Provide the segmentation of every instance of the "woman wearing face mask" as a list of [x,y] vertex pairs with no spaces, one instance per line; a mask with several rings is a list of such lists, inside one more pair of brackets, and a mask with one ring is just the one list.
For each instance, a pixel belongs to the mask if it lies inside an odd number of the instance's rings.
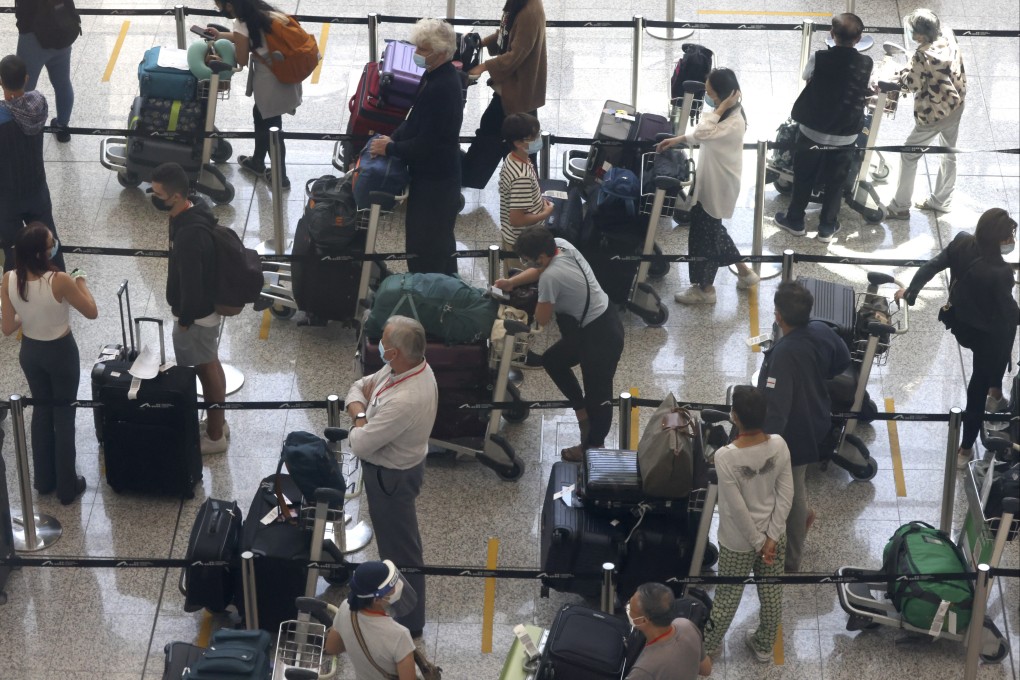
[[[518,236],[525,227],[542,224],[553,211],[553,204],[543,198],[534,166],[529,156],[541,149],[540,125],[538,119],[529,114],[517,113],[509,116],[504,120],[501,131],[504,140],[512,149],[504,160],[499,179],[500,205],[500,224],[503,250],[513,252]],[[519,259],[505,259],[504,270],[508,273],[511,268],[523,268]]]
[[949,300],[956,320],[953,331],[961,345],[971,347],[973,366],[967,389],[966,409],[963,418],[963,433],[958,455],[958,465],[963,466],[971,459],[973,445],[978,436],[985,411],[998,412],[1006,410],[1008,403],[1002,392],[1002,378],[1010,362],[1020,311],[1013,297],[1014,280],[1012,266],[1002,257],[1013,252],[1016,244],[1017,223],[1003,208],[991,208],[980,217],[974,234],[958,233],[946,248],[918,269],[907,288],[896,291],[895,300],[905,299],[912,306],[920,290],[938,273],[948,268],[950,272]]
[[721,220],[732,217],[739,195],[746,119],[741,104],[739,84],[732,69],[713,69],[706,82],[705,103],[715,110],[702,114],[700,123],[691,133],[663,140],[656,148],[660,152],[678,144],[699,144],[697,181],[694,189],[689,240],[689,255],[719,258],[715,260],[689,263],[690,289],[675,295],[675,302],[682,304],[714,304],[717,298],[713,283],[719,266],[736,263],[739,270],[737,288],[748,289],[760,279],[745,263],[736,262],[741,256]]
[[411,31],[411,40],[416,47],[415,62],[426,71],[413,106],[405,120],[390,137],[380,136],[370,142],[370,152],[377,156],[396,156],[407,163],[411,179],[406,214],[405,251],[417,256],[407,261],[409,272],[457,274],[457,261],[452,255],[456,249],[454,230],[457,215],[462,207],[459,135],[463,117],[463,98],[461,76],[451,62],[456,48],[456,38],[453,28],[444,21],[429,18],[418,21]]
[[[77,269],[70,274],[58,271],[52,260],[58,253],[59,244],[44,223],[32,222],[18,233],[15,243],[15,270],[4,274],[0,294],[3,334],[7,337],[20,328],[23,334],[20,350],[20,362],[33,398],[45,401],[77,399],[80,372],[78,348],[69,326],[69,310],[72,306],[88,319],[95,319],[98,315],[96,304],[87,286],[85,274]],[[62,505],[69,505],[86,490],[85,478],[76,474],[75,407],[40,404],[33,407],[31,433],[35,488],[42,496],[55,490]]]
[[346,651],[353,665],[357,680],[374,680],[387,677],[402,680],[415,680],[414,643],[408,629],[397,623],[392,617],[400,616],[400,611],[411,611],[417,597],[413,588],[407,584],[391,561],[365,561],[355,571],[350,583],[350,591],[346,600],[339,607],[332,626],[328,632],[324,648],[326,654],[338,654]]

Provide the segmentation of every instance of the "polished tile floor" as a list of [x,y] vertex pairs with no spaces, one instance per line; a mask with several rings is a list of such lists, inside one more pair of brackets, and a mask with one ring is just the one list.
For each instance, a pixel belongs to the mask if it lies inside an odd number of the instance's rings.
[[[161,678],[165,643],[198,638],[204,615],[184,613],[175,570],[25,569],[12,575],[0,614],[0,677],[7,679]],[[965,37],[961,39],[970,85],[959,145],[984,152],[961,154],[954,211],[939,217],[915,211],[910,220],[871,226],[844,207],[843,230],[830,246],[776,230],[770,217],[787,202],[770,187],[766,190],[765,250],[895,259],[931,257],[959,230],[972,230],[981,211],[994,206],[1020,211],[1020,167],[1017,157],[986,152],[1020,143],[1017,39]],[[78,413],[78,466],[90,485],[82,501],[65,509],[50,497],[36,499],[36,507],[61,519],[65,535],[46,555],[182,557],[196,508],[207,497],[236,499],[246,507],[259,479],[273,471],[286,432],[323,427],[326,413],[231,411],[231,450],[205,461],[204,481],[195,499],[184,502],[116,495],[105,485],[89,412]],[[566,411],[546,410],[503,432],[529,467],[519,482],[503,482],[477,463],[431,459],[418,508],[428,564],[484,565],[488,538],[500,539],[499,564],[532,568],[538,565],[539,511],[551,466],[560,448],[574,443],[575,427]],[[877,567],[887,539],[900,524],[913,519],[938,522],[946,436],[944,424],[897,423],[906,495],[897,496],[888,427],[880,422],[858,430],[881,467],[872,483],[853,482],[838,467],[809,473],[810,500],[820,515],[806,545],[805,570],[828,571],[847,564]],[[775,279],[763,282],[755,298],[736,290],[730,273],[720,273],[715,307],[679,308],[671,296],[687,285],[686,267],[655,284],[672,312],[664,328],[647,328],[636,316],[625,316],[627,350],[617,374],[616,388],[637,388],[643,397],[662,397],[668,390],[685,400],[721,403],[727,385],[745,381],[761,362],[744,341],[753,334],[749,304],[756,299],[761,322],[770,320]],[[748,593],[713,678],[962,678],[963,646],[909,638],[887,629],[852,634],[830,586],[790,586],[784,592],[784,665],[766,668],[751,660],[739,637],[755,622],[756,604]],[[344,391],[357,374],[354,332],[337,325],[310,329],[275,320],[260,339],[261,316],[249,312],[226,321],[220,356],[246,374],[237,400],[321,399]],[[140,190],[126,190],[97,161],[98,138],[78,136],[70,144],[46,143],[49,182],[61,237],[65,244],[165,248],[165,221]],[[505,580],[497,583],[492,654],[481,653],[483,583],[474,579],[429,577],[428,649],[452,680],[496,679],[517,622],[548,625],[567,596],[540,597],[537,584]],[[544,128],[563,135],[591,135],[604,99],[630,100],[631,29],[578,28],[549,30],[549,102],[540,112]],[[947,283],[940,276],[921,294],[908,334],[896,339],[887,364],[872,372],[869,390],[881,406],[904,412],[943,412],[962,404],[971,360],[934,319]],[[136,90],[135,63],[148,46],[175,42],[171,18],[86,16],[84,37],[74,46],[75,125],[121,127]],[[750,126],[746,141],[772,138],[798,91],[799,32],[699,30],[692,39],[716,50],[718,64],[734,68],[741,82]],[[89,395],[90,356],[119,337],[114,291],[120,279],[130,278],[135,313],[170,318],[163,294],[165,263],[159,259],[68,255],[68,264],[85,268],[102,313],[94,323],[75,318],[73,329],[83,356],[80,396]],[[364,26],[332,25],[320,83],[307,85],[305,102],[286,130],[343,131],[348,103],[369,50]],[[678,8],[679,20],[792,23],[843,5],[812,0],[701,0]],[[232,205],[216,208],[217,217],[253,244],[272,236],[272,196],[263,182],[254,182],[231,163],[221,167],[238,189]],[[292,190],[284,195],[287,227],[291,234],[302,209],[304,181],[330,172],[330,143],[301,141],[287,145]],[[1018,28],[1020,17],[1015,1],[931,2],[949,25],[971,29]],[[666,86],[680,44],[644,38],[640,110],[666,113]],[[470,191],[456,230],[461,248],[483,248],[497,239],[498,198],[494,182],[485,191]],[[1012,654],[1001,664],[980,669],[980,678],[1018,678],[1020,583],[996,583],[989,610],[1010,639]],[[545,5],[549,19],[629,19],[634,13],[664,19],[662,2],[645,0],[614,6],[588,0],[552,0]],[[740,205],[728,227],[742,253],[751,252],[754,154],[747,153]],[[344,2],[347,15],[445,13],[442,2]],[[856,3],[866,25],[896,26],[914,3],[868,0]],[[0,392],[25,393],[14,337],[0,341]],[[867,269],[853,264],[798,265],[797,272],[862,287]],[[219,127],[230,130],[250,129],[250,103],[237,93],[220,107]],[[898,144],[913,124],[907,105],[895,119],[883,122],[879,142]],[[304,15],[334,14],[340,5],[330,0],[285,0],[280,7]],[[663,220],[656,235],[665,252],[686,253],[686,233]],[[527,399],[559,398],[542,373],[528,372],[522,390]],[[458,16],[497,19],[501,3],[472,1],[458,4]],[[383,224],[381,250],[402,249],[400,212]],[[464,133],[470,134],[487,101],[479,86],[466,106]],[[171,6],[172,1],[80,0],[81,7]],[[14,52],[13,16],[1,16],[0,53]],[[921,164],[916,197],[922,198],[937,170],[933,159]],[[13,504],[19,504],[12,446],[3,450]],[[108,83],[101,80],[122,27],[131,22]],[[461,260],[461,274],[475,281],[485,277],[484,262]],[[383,37],[403,37],[407,26],[383,24]],[[959,486],[954,523],[963,519],[965,502]],[[1005,564],[1017,566],[1017,546],[1007,546]],[[911,269],[874,267],[908,280]],[[559,174],[559,148],[552,154],[553,172]],[[241,140],[234,153],[250,150],[251,141]],[[883,199],[891,196],[892,186],[879,185]],[[53,95],[44,76],[39,89]]]

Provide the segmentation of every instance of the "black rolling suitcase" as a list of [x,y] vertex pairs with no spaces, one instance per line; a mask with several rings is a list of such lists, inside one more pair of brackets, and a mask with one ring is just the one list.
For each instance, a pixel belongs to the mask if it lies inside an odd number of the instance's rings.
[[164,648],[164,665],[163,680],[181,680],[190,669],[205,653],[208,649],[185,642],[170,642]]
[[646,512],[640,522],[635,526],[625,547],[625,555],[622,565],[618,563],[616,590],[621,602],[627,601],[641,584],[652,581],[664,583],[672,588],[677,595],[683,594],[683,586],[669,581],[673,577],[688,576],[695,536],[696,525],[688,521],[687,514],[661,515]]
[[[132,360],[138,355],[135,347],[130,305],[130,297],[128,287],[128,280],[124,278],[119,287],[117,293],[121,327],[122,342],[106,344],[101,349],[96,365],[110,361],[125,362]],[[97,440],[102,444],[103,413],[101,407],[94,407],[93,414]],[[99,388],[102,382],[97,382],[95,373],[93,373],[92,382],[92,397],[94,401],[99,401]],[[125,306],[127,311],[127,322],[125,322]]]
[[295,300],[302,311],[323,319],[343,321],[356,318],[358,310],[357,299],[363,262],[352,260],[341,260],[331,261],[322,259],[332,255],[353,255],[363,253],[363,245],[340,252],[334,252],[319,247],[312,238],[306,220],[300,220],[296,228],[292,254],[299,259],[292,263],[292,280]]
[[567,604],[560,610],[550,628],[535,680],[619,680],[623,677],[628,656],[628,639],[631,629],[627,622],[593,609],[578,605]]
[[241,512],[236,502],[208,498],[199,508],[190,536],[186,558],[192,564],[182,569],[180,588],[185,597],[184,611],[193,612],[205,608],[212,612],[221,612],[232,602],[234,587],[234,567],[206,566],[201,562],[218,561],[233,562],[237,560],[242,524]]
[[[97,397],[103,408],[103,445],[107,481],[116,493],[129,492],[194,497],[193,487],[202,479],[202,461],[200,449],[195,368],[175,366],[163,370],[154,378],[141,381],[136,390],[132,389],[134,379],[130,373],[131,361],[108,361],[96,365],[92,372],[93,383],[98,384]],[[140,335],[140,325],[143,321],[155,324],[159,332],[161,366],[166,364],[162,320],[153,318],[134,319],[136,336]]]
[[[294,619],[297,613],[295,600],[304,594],[310,550],[311,532],[304,530],[298,520],[302,495],[297,485],[289,475],[280,474],[280,488],[285,499],[290,501],[289,510],[295,517],[289,521],[283,519],[276,492],[277,475],[273,474],[263,479],[253,499],[242,528],[240,552],[251,551],[255,556],[253,563],[255,578],[259,627],[275,635],[281,622]],[[235,604],[243,611],[243,586],[240,570],[237,570],[234,588]]]

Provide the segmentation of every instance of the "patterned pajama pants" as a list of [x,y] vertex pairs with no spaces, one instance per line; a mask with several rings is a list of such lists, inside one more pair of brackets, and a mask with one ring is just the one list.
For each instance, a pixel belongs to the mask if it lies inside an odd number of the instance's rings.
[[713,285],[718,268],[739,261],[741,255],[737,249],[722,222],[708,214],[699,201],[691,211],[691,224],[689,234],[689,252],[690,256],[719,257],[723,259],[705,262],[689,262],[689,279],[691,284],[705,288]]
[[[752,573],[756,576],[779,576],[784,574],[786,539],[785,534],[778,543],[776,557],[772,565],[766,565],[757,553],[732,551],[720,545],[719,565],[718,574],[722,576],[734,576],[743,577]],[[737,610],[745,587],[738,584],[721,584],[716,587],[711,614],[704,645],[706,652],[712,652],[718,650]],[[757,589],[760,606],[759,625],[754,636],[754,646],[763,651],[773,648],[782,613],[782,585],[758,585]]]

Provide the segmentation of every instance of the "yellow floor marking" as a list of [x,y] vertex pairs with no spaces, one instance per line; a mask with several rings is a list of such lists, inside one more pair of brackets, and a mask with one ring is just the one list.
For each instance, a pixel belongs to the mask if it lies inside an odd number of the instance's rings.
[[[495,607],[496,583],[495,578],[486,578],[484,586],[483,617],[481,651],[487,654],[492,652],[494,611]],[[491,537],[488,541],[486,569],[496,569],[499,545],[499,539]]]
[[774,664],[778,666],[784,665],[784,648],[782,627],[781,623],[778,628],[773,650]]
[[260,327],[259,336],[260,340],[266,340],[268,339],[272,316],[269,309],[264,309]]
[[17,332],[16,338],[19,343],[22,341],[22,330],[19,328]]
[[213,618],[209,611],[205,609],[200,626],[199,632],[194,644],[200,647],[208,647],[210,641],[212,629],[212,624]]
[[[638,406],[634,405],[631,410],[631,429],[630,429],[628,446],[632,448],[636,447],[640,438],[639,427],[639,417]],[[639,398],[639,390],[636,388],[630,388],[629,391],[633,398]]]
[[326,47],[328,39],[330,27],[329,23],[323,23],[322,26],[318,50],[321,58],[312,74],[311,81],[312,84],[317,84],[319,81],[326,51]]
[[832,12],[769,11],[746,11],[724,10],[711,10],[699,9],[698,14],[721,15],[742,15],[765,16],[799,16],[822,17],[832,17]]
[[[750,328],[750,337],[757,337],[760,333],[759,314],[758,285],[753,285],[748,291],[749,318]],[[761,346],[755,343],[751,348],[752,352],[757,353],[761,352]]]
[[[905,480],[901,456],[897,425],[895,421],[889,420],[886,421],[888,432],[896,492],[898,497],[907,497],[905,484]],[[894,398],[889,397],[885,399],[885,410],[890,413],[895,412]]]
[[109,82],[130,26],[130,21],[124,21],[121,28],[119,35],[116,41],[101,82]]

